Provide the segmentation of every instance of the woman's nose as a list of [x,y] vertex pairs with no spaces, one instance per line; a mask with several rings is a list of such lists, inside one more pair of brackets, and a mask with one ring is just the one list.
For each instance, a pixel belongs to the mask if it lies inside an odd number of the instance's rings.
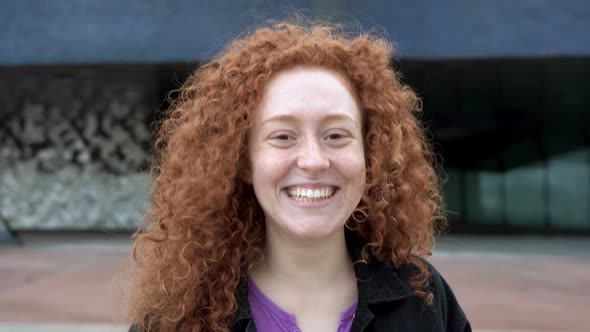
[[313,140],[309,140],[304,144],[302,146],[298,153],[299,153],[297,163],[298,167],[309,172],[317,172],[322,171],[330,167],[330,160],[325,154],[320,145],[317,141]]

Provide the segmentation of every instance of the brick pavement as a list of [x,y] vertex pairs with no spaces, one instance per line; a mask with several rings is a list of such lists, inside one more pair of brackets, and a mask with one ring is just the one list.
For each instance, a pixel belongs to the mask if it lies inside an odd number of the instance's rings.
[[[564,238],[560,239],[453,236],[442,240],[430,260],[444,276],[452,287],[476,331],[587,331],[590,324],[590,242],[585,238]],[[0,246],[0,332],[11,331],[123,331],[125,326],[122,303],[117,300],[122,284],[120,273],[130,261],[131,241],[124,235],[71,234],[37,235],[31,234],[26,237],[24,247]]]

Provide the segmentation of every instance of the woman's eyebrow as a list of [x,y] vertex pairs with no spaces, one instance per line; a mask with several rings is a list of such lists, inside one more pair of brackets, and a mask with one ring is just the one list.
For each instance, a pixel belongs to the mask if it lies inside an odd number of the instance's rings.
[[[326,122],[343,121],[352,123],[358,129],[360,125],[349,116],[344,114],[330,114],[323,117],[320,121],[321,124],[325,124]],[[295,116],[286,114],[279,115],[273,116],[265,120],[261,124],[261,128],[269,123],[276,122],[297,123],[298,121]]]
[[343,121],[352,123],[359,130],[359,126],[356,121],[353,120],[350,116],[343,114],[330,114],[322,118],[321,123],[323,124],[327,122],[338,121]]
[[273,116],[263,121],[260,126],[262,127],[269,123],[274,122],[290,122],[295,123],[298,121],[297,120],[294,116],[285,114],[281,115],[279,115]]

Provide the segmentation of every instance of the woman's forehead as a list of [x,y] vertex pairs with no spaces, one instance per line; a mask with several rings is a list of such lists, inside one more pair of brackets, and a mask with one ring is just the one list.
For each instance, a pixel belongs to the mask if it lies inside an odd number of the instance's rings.
[[303,78],[312,77],[315,79],[319,77],[330,77],[334,85],[344,86],[350,95],[356,98],[358,93],[351,82],[350,78],[344,73],[339,70],[327,67],[312,65],[298,65],[282,69],[274,73],[267,82],[265,92],[268,90],[268,87],[278,80],[284,79],[284,76],[288,76],[288,80],[292,80],[297,77],[301,79]]
[[346,81],[330,70],[322,68],[296,67],[276,74],[269,82],[266,87],[261,101],[257,108],[257,118],[261,121],[265,121],[271,117],[295,115],[304,115],[308,113],[324,113],[324,115],[341,113],[355,120],[360,117],[358,104],[354,95]]

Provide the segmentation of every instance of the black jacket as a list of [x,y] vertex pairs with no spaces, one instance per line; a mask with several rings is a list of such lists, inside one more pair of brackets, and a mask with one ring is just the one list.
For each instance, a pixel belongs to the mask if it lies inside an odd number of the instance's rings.
[[[353,265],[357,274],[358,300],[358,305],[350,332],[413,331],[427,331],[437,332],[447,331],[458,332],[471,331],[470,324],[448,284],[432,265],[425,261],[432,275],[428,285],[434,296],[433,305],[429,307],[425,306],[422,300],[414,294],[407,283],[417,270],[412,266],[403,266],[397,269],[387,264],[377,261],[371,261],[367,264],[358,262]],[[233,331],[255,332],[256,330],[249,308],[247,283],[243,281],[237,291],[238,310],[235,316]],[[351,257],[356,262],[360,257],[360,253],[363,243],[349,236],[347,240]]]
[[[425,306],[422,300],[413,293],[408,285],[408,281],[415,274],[416,269],[408,265],[397,268],[378,261],[371,261],[367,263],[355,263],[354,267],[357,274],[358,300],[358,305],[350,332],[413,331],[430,331],[435,332],[450,331],[455,332],[471,331],[470,324],[455,297],[450,287],[433,266],[426,262],[432,274],[428,287],[434,294],[433,305],[429,307]],[[256,328],[250,312],[247,283],[244,279],[236,291],[238,309],[234,316],[232,331],[256,332]],[[359,259],[362,246],[361,242],[348,236],[347,241],[351,257],[355,262]],[[133,325],[129,332],[139,332]]]

